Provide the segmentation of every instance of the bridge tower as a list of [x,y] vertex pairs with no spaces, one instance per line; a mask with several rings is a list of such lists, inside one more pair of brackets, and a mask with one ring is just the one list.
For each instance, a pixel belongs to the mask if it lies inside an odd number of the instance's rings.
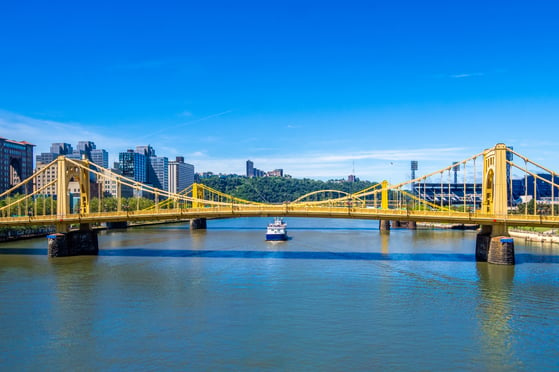
[[49,256],[54,257],[81,255],[89,254],[98,255],[98,247],[97,232],[91,229],[89,223],[80,223],[79,230],[69,231],[69,224],[64,221],[66,216],[71,215],[70,204],[69,182],[73,181],[78,182],[80,191],[79,212],[80,215],[88,215],[90,211],[90,183],[89,160],[74,161],[81,165],[81,167],[70,162],[63,156],[57,157],[57,213],[56,234],[48,235],[48,246]]
[[[482,208],[481,213],[505,219],[508,211],[507,194],[507,152],[508,150],[505,144],[501,143],[483,153],[482,204]],[[514,244],[512,239],[508,237],[508,231],[505,223],[495,223],[481,226],[481,230],[477,237],[476,246],[476,260],[502,264],[514,264]]]
[[[382,182],[381,197],[381,209],[384,210],[388,210],[389,208],[389,194],[388,187],[389,185],[387,180],[383,180]],[[379,230],[382,232],[386,232],[390,231],[390,220],[379,220]]]
[[[85,167],[79,167],[68,162],[64,156],[59,156],[57,160],[57,175],[58,179],[57,186],[57,215],[59,220],[63,220],[67,215],[71,214],[69,192],[69,183],[72,181],[78,181],[80,191],[79,214],[88,214],[90,210],[90,183],[88,167],[90,163],[86,160],[79,161]],[[61,224],[60,231],[68,227]]]
[[[192,185],[192,208],[202,208],[203,204],[198,201],[204,198],[203,190],[197,182]],[[207,229],[207,223],[206,218],[199,218],[195,219],[191,219],[189,224],[191,230],[203,230]]]

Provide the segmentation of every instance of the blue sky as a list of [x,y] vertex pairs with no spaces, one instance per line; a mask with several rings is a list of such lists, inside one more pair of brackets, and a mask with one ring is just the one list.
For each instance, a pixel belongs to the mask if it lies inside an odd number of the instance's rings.
[[0,136],[35,143],[37,153],[48,151],[51,142],[90,140],[109,151],[113,162],[119,152],[140,145],[152,144],[159,156],[183,156],[201,172],[244,173],[245,161],[250,158],[263,171],[279,168],[296,177],[325,179],[346,177],[353,172],[362,179],[398,182],[410,178],[409,160],[419,160],[419,174],[428,173],[502,142],[548,167],[559,171],[559,26],[559,5],[552,1],[281,1],[3,1],[0,6]]

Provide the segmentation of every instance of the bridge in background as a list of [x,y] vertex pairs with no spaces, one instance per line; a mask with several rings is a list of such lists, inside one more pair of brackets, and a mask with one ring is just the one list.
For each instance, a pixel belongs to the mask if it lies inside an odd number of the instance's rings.
[[[381,221],[381,229],[389,229],[389,221],[407,221],[412,225],[417,222],[467,224],[481,225],[476,244],[476,259],[496,263],[514,263],[514,246],[506,231],[512,226],[559,227],[559,217],[555,205],[559,185],[555,183],[557,174],[502,144],[493,147],[459,162],[454,162],[447,167],[396,185],[384,181],[371,187],[351,194],[335,190],[321,190],[303,196],[294,201],[281,204],[262,203],[240,199],[200,184],[195,184],[179,193],[172,193],[146,185],[122,176],[86,160],[74,160],[61,156],[29,177],[0,195],[0,227],[56,225],[57,234],[49,235],[49,254],[53,256],[80,254],[96,254],[98,249],[96,232],[90,227],[97,224],[155,221],[174,221],[191,220],[191,228],[205,228],[205,218],[259,217],[267,216],[368,219]],[[521,210],[513,206],[512,193],[513,171],[534,180],[534,198]],[[155,201],[154,205],[142,209],[139,197],[135,206],[122,205],[120,196],[115,211],[106,211],[103,201],[108,187],[116,188],[118,196],[125,194],[147,195]],[[551,197],[538,199],[537,187],[542,184],[551,192]],[[71,196],[70,184],[79,196],[75,202]],[[432,194],[433,184],[439,184],[438,193]],[[460,183],[464,186],[457,200],[455,191],[461,188]],[[461,174],[459,182],[457,175],[458,169]],[[526,193],[524,200],[530,199]],[[427,184],[430,190],[427,196]],[[478,194],[480,184],[482,192]]]

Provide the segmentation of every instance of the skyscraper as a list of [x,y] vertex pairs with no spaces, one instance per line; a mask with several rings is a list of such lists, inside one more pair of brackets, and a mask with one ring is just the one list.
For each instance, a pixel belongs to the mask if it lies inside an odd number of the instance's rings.
[[108,168],[109,159],[107,150],[102,149],[93,149],[90,154],[90,158],[92,162],[104,168]]
[[250,178],[250,177],[254,177],[254,164],[251,160],[247,160],[246,163],[246,176]]
[[67,143],[52,143],[50,148],[50,152],[46,153],[43,153],[36,155],[36,162],[37,166],[40,164],[47,164],[51,162],[56,159],[60,155],[67,155],[72,154],[73,150],[72,146]]
[[169,161],[169,191],[173,193],[178,193],[180,192],[194,183],[194,166],[190,164],[184,162],[184,157],[176,157],[176,161]]
[[[95,143],[91,141],[79,141],[75,150],[69,143],[51,143],[50,152],[46,153],[42,153],[36,156],[36,164],[47,164],[56,159],[59,155],[63,155],[71,159],[81,160],[84,157],[103,167],[108,167],[108,154],[106,150],[96,149]],[[95,159],[93,159],[93,154],[95,154]]]
[[151,157],[156,156],[155,151],[150,145],[146,145],[148,146],[136,146],[135,152],[145,155],[147,157]]
[[67,155],[72,153],[73,149],[71,145],[67,143],[52,143],[50,150],[50,153],[61,155]]
[[74,149],[72,158],[81,159],[85,156],[86,159],[92,160],[91,157],[91,152],[96,149],[96,146],[94,142],[90,141],[79,141],[77,145],[76,149]]
[[123,176],[133,179],[138,182],[146,183],[147,179],[146,159],[145,155],[134,151],[130,149],[125,152],[119,153],[119,166]]
[[0,192],[3,192],[22,181],[31,176],[33,172],[33,149],[34,145],[24,141],[21,142],[10,140],[0,137]]
[[148,183],[157,188],[164,190],[168,190],[168,157],[158,157],[152,156],[147,159],[148,163]]

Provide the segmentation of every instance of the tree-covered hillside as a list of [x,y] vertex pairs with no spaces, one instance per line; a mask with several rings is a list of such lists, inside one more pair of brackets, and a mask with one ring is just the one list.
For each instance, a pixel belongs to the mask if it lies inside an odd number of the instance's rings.
[[368,181],[348,182],[321,181],[308,179],[300,179],[276,177],[270,177],[248,178],[240,176],[214,176],[201,179],[201,183],[220,191],[243,199],[260,202],[276,203],[280,203],[294,200],[301,196],[314,191],[323,190],[338,190],[353,193],[376,184]]

